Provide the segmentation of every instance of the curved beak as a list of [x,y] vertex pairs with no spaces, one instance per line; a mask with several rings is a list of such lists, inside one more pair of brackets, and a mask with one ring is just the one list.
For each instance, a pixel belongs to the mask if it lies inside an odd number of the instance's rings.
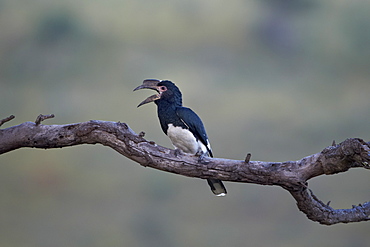
[[[150,89],[154,90],[158,92],[157,84],[162,80],[152,79],[147,79],[143,81],[143,84],[135,88],[133,91],[136,91],[142,89]],[[143,105],[154,101],[158,99],[160,99],[160,94],[155,94],[151,96],[150,96],[140,103],[137,107],[139,107]]]

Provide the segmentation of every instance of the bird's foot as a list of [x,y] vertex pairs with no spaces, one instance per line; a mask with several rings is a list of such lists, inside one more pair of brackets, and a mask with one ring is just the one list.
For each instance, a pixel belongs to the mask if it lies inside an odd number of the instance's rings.
[[174,155],[177,157],[183,154],[183,152],[179,149],[176,148],[174,151]]
[[198,162],[201,163],[204,159],[204,157],[208,156],[204,153],[203,153],[199,155],[198,158]]

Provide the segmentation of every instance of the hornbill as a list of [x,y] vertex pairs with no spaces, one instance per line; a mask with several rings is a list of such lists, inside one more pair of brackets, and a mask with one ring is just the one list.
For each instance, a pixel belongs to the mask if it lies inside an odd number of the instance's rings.
[[[134,91],[141,89],[151,89],[156,91],[159,93],[149,97],[140,103],[138,107],[154,101],[157,106],[157,111],[161,127],[163,131],[170,139],[175,148],[176,149],[189,154],[203,156],[205,155],[213,157],[211,148],[204,125],[198,115],[190,109],[182,106],[182,95],[178,87],[172,82],[167,80],[145,79],[143,84],[135,88]],[[225,196],[227,192],[226,189],[221,180],[208,178],[207,181],[213,193],[218,196]]]

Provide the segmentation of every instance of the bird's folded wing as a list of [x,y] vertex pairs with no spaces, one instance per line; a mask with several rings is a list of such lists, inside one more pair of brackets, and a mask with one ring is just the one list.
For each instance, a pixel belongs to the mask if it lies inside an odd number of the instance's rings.
[[210,147],[208,139],[205,128],[199,116],[193,111],[189,108],[183,107],[178,107],[176,110],[176,114],[180,117],[181,121],[185,124],[198,140],[199,140],[206,146],[210,156],[213,157],[211,148]]

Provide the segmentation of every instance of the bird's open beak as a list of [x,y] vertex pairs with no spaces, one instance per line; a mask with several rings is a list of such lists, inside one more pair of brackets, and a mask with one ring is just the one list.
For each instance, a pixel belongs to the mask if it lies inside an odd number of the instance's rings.
[[[133,91],[136,91],[142,89],[151,89],[156,91],[159,92],[157,86],[157,85],[160,81],[161,80],[153,79],[147,79],[143,81],[143,84],[135,88]],[[140,103],[137,107],[139,107],[143,105],[154,101],[158,99],[160,99],[160,94],[155,94],[151,96],[150,96]]]

